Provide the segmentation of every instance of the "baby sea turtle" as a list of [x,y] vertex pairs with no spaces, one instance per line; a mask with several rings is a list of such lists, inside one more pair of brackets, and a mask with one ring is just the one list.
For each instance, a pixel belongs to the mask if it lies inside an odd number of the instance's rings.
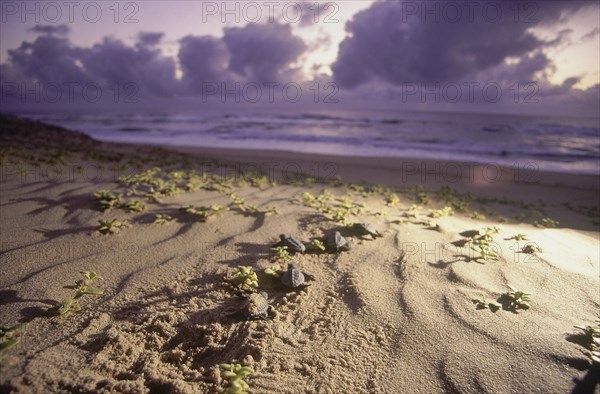
[[346,251],[350,250],[351,246],[350,241],[341,235],[339,231],[336,231],[328,237],[326,241],[328,249],[335,252]]
[[258,293],[252,293],[247,296],[244,301],[240,310],[240,312],[246,319],[251,320],[261,319],[264,320],[268,320],[272,318],[273,308],[270,304],[269,306],[268,295],[266,292],[262,291]]
[[276,245],[279,246],[286,246],[290,252],[298,252],[302,253],[306,251],[306,246],[300,241],[296,238],[290,235],[290,236],[281,233],[280,238],[280,242]]
[[377,237],[382,236],[381,234],[373,224],[367,223],[355,223],[352,228],[355,231],[360,235],[367,236],[365,235],[370,235],[374,238]]
[[306,286],[305,283],[305,276],[299,269],[296,264],[290,264],[286,272],[281,276],[281,280],[284,286],[290,288],[295,289]]

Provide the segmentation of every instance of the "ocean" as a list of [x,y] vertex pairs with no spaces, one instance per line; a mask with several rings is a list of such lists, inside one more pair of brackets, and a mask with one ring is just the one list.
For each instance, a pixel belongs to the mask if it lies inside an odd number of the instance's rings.
[[289,151],[327,155],[418,158],[487,163],[511,166],[524,166],[559,172],[600,175],[600,128],[598,119],[562,117],[426,112],[398,112],[286,111],[227,111],[223,110],[200,113],[171,111],[147,113],[110,112],[104,113],[12,112],[15,114],[83,132],[99,140],[129,143],[155,144],[164,146],[209,147]]

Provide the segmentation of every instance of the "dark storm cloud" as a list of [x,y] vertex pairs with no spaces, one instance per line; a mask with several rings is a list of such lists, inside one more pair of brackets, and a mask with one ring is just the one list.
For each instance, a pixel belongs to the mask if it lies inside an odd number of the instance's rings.
[[187,36],[180,40],[180,47],[178,56],[183,75],[183,84],[187,90],[198,91],[202,89],[202,86],[204,82],[216,83],[229,79],[228,74],[226,70],[228,65],[230,56],[226,46],[221,40],[213,37],[205,36],[201,37],[191,36]]
[[297,59],[307,48],[305,43],[298,37],[293,35],[290,26],[276,23],[268,24],[250,24],[240,28],[225,28],[223,40],[230,53],[229,69],[234,72],[251,80],[257,82],[277,81],[289,71],[289,65]]
[[253,24],[240,28],[225,29],[224,38],[187,36],[179,40],[180,48],[177,56],[182,74],[181,81],[176,78],[176,59],[163,56],[158,46],[165,34],[160,32],[142,32],[137,35],[137,41],[131,46],[118,39],[107,37],[90,48],[74,47],[66,35],[69,29],[65,26],[37,26],[31,30],[41,35],[32,42],[23,42],[20,47],[9,51],[8,62],[2,65],[2,77],[11,82],[25,80],[42,84],[93,83],[110,88],[134,84],[138,92],[158,96],[168,96],[184,93],[201,93],[204,82],[215,83],[242,81],[255,82],[278,82],[284,78],[292,78],[295,70],[289,68],[308,47],[300,38],[293,35],[290,26],[277,23],[265,24]]
[[51,25],[39,25],[29,29],[35,33],[39,33],[47,35],[66,35],[69,33],[70,29],[67,25],[59,25],[55,26]]
[[144,41],[139,42],[135,47],[128,46],[119,40],[106,38],[100,43],[95,45],[90,49],[81,49],[81,60],[85,68],[97,81],[99,80],[108,86],[124,86],[128,84],[136,84],[138,88],[149,93],[161,96],[168,96],[172,94],[176,83],[175,74],[175,62],[170,58],[162,57],[160,51],[148,47]]
[[[499,7],[502,17],[495,17],[491,11],[484,17],[480,8],[472,14],[464,13],[458,19],[456,14],[444,13],[441,8],[436,12],[434,6],[444,7],[444,2],[425,2],[379,2],[359,13],[345,26],[350,36],[341,43],[338,58],[332,67],[335,80],[341,87],[352,88],[373,80],[378,80],[397,85],[408,82],[438,82],[458,80],[501,64],[508,58],[518,58],[545,46],[557,45],[563,42],[568,32],[564,31],[554,40],[546,42],[534,36],[529,29],[537,24],[549,24],[557,22],[571,12],[587,4],[583,2],[535,2],[537,9],[523,13],[515,20],[510,8],[518,4],[513,2],[493,3],[495,7]],[[422,6],[435,10],[430,14],[424,13]]]
[[72,47],[68,39],[51,35],[45,35],[37,38],[32,42],[23,42],[19,48],[8,51],[10,61],[10,65],[6,66],[13,69],[12,73],[15,75],[21,75],[43,84],[60,84],[68,82],[75,82],[86,83],[90,80],[88,76],[78,63],[80,51],[76,48]]
[[138,35],[138,39],[140,44],[151,46],[157,45],[161,41],[164,36],[164,33],[160,32],[140,32]]
[[32,82],[47,85],[53,84],[58,85],[72,84],[81,86],[90,83],[108,87],[122,86],[134,84],[139,91],[161,96],[172,95],[176,85],[175,74],[175,63],[173,59],[162,57],[160,51],[152,48],[162,37],[162,33],[141,33],[135,47],[128,46],[119,40],[107,38],[90,48],[79,48],[72,45],[67,37],[57,37],[56,34],[69,32],[67,26],[38,26],[32,30],[42,34],[32,42],[23,42],[19,48],[8,51],[10,61],[3,65],[2,76],[12,82]]

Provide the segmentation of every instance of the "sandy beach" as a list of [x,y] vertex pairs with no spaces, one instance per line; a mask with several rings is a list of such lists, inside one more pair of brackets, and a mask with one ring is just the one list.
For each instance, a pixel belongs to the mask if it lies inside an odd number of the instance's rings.
[[[222,376],[219,364],[238,363],[254,371],[244,379],[251,393],[540,393],[600,392],[598,364],[592,363],[585,339],[574,325],[598,326],[600,306],[600,176],[542,172],[533,166],[517,169],[484,164],[308,155],[283,152],[151,147],[105,143],[68,130],[4,116],[0,121],[0,224],[0,325],[10,327],[23,323],[5,337],[19,340],[0,354],[0,392],[35,393],[211,393],[231,386]],[[250,314],[244,309],[249,295],[265,290],[271,309],[262,316]],[[304,253],[274,251],[281,234],[291,235],[307,246]],[[281,277],[294,262],[307,281],[296,289],[283,286]],[[349,250],[333,251],[326,240],[337,231],[352,244]],[[258,283],[236,281],[239,266],[252,267]],[[82,294],[71,288],[78,280],[103,294]],[[95,272],[103,279],[83,280],[80,272]],[[377,233],[371,235],[357,224],[372,224]],[[514,296],[519,290],[530,294],[531,301]],[[277,264],[280,272],[264,272]]]

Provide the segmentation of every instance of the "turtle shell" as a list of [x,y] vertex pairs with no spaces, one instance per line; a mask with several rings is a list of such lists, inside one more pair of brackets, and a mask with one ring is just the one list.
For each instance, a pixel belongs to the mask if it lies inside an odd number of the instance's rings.
[[268,294],[263,291],[259,293],[253,293],[248,296],[244,302],[242,309],[242,312],[246,318],[251,319],[255,319],[259,318],[266,319],[268,318],[269,307]]
[[328,237],[327,242],[327,247],[331,250],[336,251],[346,251],[350,250],[351,244],[350,246],[350,241],[343,237],[339,231],[336,231]]
[[295,264],[290,264],[287,271],[282,275],[281,280],[286,287],[294,289],[304,285],[305,279],[304,275],[298,268]]
[[282,246],[286,246],[290,252],[298,252],[302,253],[305,252],[306,248],[304,244],[296,238],[290,235],[290,236],[281,233],[280,238],[280,245]]
[[374,237],[380,236],[381,235],[375,226],[375,225],[368,223],[357,223],[352,227],[360,233],[364,235],[371,235]]

